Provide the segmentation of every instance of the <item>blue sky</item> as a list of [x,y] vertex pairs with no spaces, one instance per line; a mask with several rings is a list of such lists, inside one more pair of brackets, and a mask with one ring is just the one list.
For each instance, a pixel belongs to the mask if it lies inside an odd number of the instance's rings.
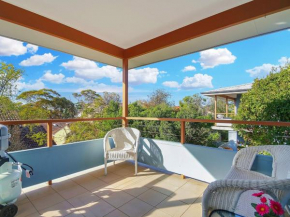
[[[132,102],[139,99],[146,99],[149,94],[154,90],[161,88],[169,91],[172,95],[172,100],[177,104],[185,96],[213,89],[252,82],[256,78],[265,77],[273,67],[285,64],[290,57],[290,30],[282,31],[246,40],[218,47],[204,51],[149,65],[129,71],[129,101]],[[49,49],[28,44],[1,37],[0,38],[0,61],[11,63],[15,66],[24,70],[25,74],[16,84],[19,91],[35,89],[48,88],[54,89],[67,98],[73,100],[72,93],[77,92],[83,89],[91,88],[98,92],[107,91],[121,93],[121,69],[77,57]]]

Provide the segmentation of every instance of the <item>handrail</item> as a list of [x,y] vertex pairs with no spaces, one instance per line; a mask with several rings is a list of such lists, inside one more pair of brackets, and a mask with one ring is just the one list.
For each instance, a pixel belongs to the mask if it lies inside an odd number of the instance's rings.
[[220,114],[236,114],[233,112],[231,113],[217,113],[217,115]]
[[122,117],[111,117],[107,118],[84,118],[66,119],[50,119],[32,120],[18,120],[4,121],[0,121],[0,124],[7,125],[15,125],[28,124],[45,123],[52,123],[69,122],[79,122],[84,121],[82,122],[91,121],[97,121],[114,120],[118,120],[125,119]]
[[254,125],[273,126],[279,126],[290,127],[290,122],[262,121],[247,121],[233,120],[215,119],[217,120],[209,119],[195,119],[175,118],[162,118],[142,117],[126,117],[127,120],[137,120],[156,121],[169,121],[188,122],[207,123],[226,123],[239,124]]

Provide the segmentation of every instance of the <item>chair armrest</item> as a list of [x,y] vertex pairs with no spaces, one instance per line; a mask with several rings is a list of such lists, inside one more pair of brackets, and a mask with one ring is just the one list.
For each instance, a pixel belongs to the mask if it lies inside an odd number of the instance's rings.
[[[239,196],[243,191],[250,190],[261,190],[270,195],[275,199],[282,199],[283,204],[289,199],[290,195],[290,179],[276,180],[247,180],[229,179],[224,180],[220,180],[213,182],[208,186],[203,195],[203,199],[202,203],[203,209],[203,215],[204,217],[208,215],[210,209],[220,208],[218,204],[220,204],[217,198],[221,200],[230,199],[225,203],[223,203],[222,209],[226,209],[233,212],[233,202],[237,200]],[[222,198],[216,197],[216,195],[226,197]],[[282,194],[285,190],[286,194]]]
[[103,142],[103,146],[105,155],[107,154],[105,153],[111,149],[109,142],[109,136],[110,138],[113,131],[112,129],[111,131],[107,132],[104,138]]
[[138,151],[138,149],[140,141],[140,134],[139,134],[136,139],[135,144],[134,150],[136,154]]
[[290,190],[290,179],[274,180],[245,180],[231,179],[228,179],[224,180],[218,180],[214,182],[213,182],[208,186],[207,191],[211,191],[212,192],[220,188],[238,188],[248,190],[256,189],[261,190]]

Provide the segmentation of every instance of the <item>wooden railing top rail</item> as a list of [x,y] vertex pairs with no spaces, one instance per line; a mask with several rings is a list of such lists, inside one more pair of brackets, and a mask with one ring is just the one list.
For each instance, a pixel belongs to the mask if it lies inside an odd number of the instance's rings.
[[71,122],[92,121],[120,120],[134,120],[155,121],[168,121],[187,122],[208,123],[227,123],[238,124],[253,125],[274,126],[283,126],[290,127],[290,122],[267,121],[245,121],[233,120],[215,119],[217,120],[209,119],[196,119],[174,118],[165,118],[145,117],[111,117],[107,118],[86,118],[64,119],[54,119],[32,120],[20,120],[4,121],[0,121],[0,124],[7,125],[31,124],[42,123],[50,123]]
[[0,121],[0,124],[7,125],[16,125],[29,124],[46,123],[52,123],[69,122],[79,122],[94,121],[98,121],[115,120],[120,120],[125,119],[122,117],[111,117],[107,118],[84,118],[66,119],[51,119],[33,120],[18,120],[4,121]]
[[274,126],[283,126],[290,127],[290,122],[285,122],[267,121],[247,121],[231,120],[215,119],[217,120],[207,119],[192,119],[174,118],[159,118],[141,117],[126,117],[127,120],[136,120],[155,121],[169,121],[188,122],[207,123],[227,123],[238,124],[255,125]]

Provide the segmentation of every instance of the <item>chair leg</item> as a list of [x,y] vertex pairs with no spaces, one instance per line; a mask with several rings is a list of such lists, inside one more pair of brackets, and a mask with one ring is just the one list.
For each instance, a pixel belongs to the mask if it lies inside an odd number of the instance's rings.
[[135,175],[137,175],[138,170],[137,165],[138,167],[137,159],[137,155],[135,155]]
[[107,159],[105,157],[105,175],[107,175]]

